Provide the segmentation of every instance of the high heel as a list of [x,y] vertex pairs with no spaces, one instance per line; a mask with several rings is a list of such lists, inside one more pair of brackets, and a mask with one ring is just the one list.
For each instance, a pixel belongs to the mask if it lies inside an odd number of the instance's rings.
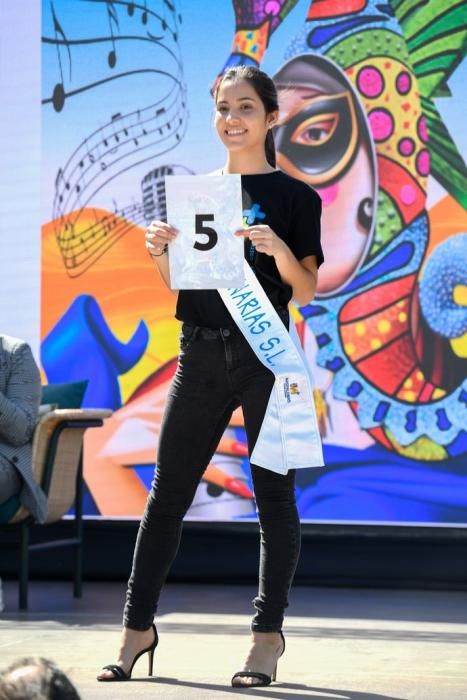
[[[274,670],[270,676],[261,672],[249,671],[240,671],[234,674],[231,681],[232,687],[244,688],[268,686],[272,681],[276,681],[277,673],[277,661]],[[245,677],[258,679],[260,682],[249,685],[243,684],[234,684],[234,679],[238,677]],[[283,643],[283,649],[279,657],[279,658],[285,653],[285,639],[281,630],[279,633]]]
[[136,662],[143,654],[148,653],[148,675],[153,676],[153,667],[154,653],[159,641],[157,630],[154,624],[151,625],[154,632],[154,640],[150,646],[142,650],[135,655],[128,673],[125,672],[121,667],[116,664],[110,664],[103,667],[103,670],[109,670],[113,675],[110,677],[97,678],[98,681],[105,682],[126,681],[131,679],[132,671]]

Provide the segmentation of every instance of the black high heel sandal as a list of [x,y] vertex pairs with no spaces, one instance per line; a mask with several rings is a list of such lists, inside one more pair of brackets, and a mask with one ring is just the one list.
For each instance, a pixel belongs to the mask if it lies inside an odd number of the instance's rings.
[[[234,674],[231,681],[232,687],[239,688],[249,688],[260,687],[269,685],[272,681],[276,681],[277,671],[277,662],[275,668],[271,676],[260,672],[248,671],[240,671]],[[234,684],[234,679],[238,677],[245,677],[258,679],[261,682],[250,685],[240,684]],[[279,658],[285,653],[285,639],[281,630],[279,633],[283,643],[283,649],[279,657]]]
[[152,627],[155,636],[154,640],[150,646],[137,653],[134,658],[128,673],[127,673],[119,666],[115,664],[110,664],[103,667],[103,670],[109,670],[113,675],[112,677],[102,678],[97,678],[98,681],[103,682],[110,682],[130,680],[133,668],[136,662],[143,654],[148,653],[149,660],[148,675],[152,677],[153,671],[153,665],[154,653],[159,641],[158,634],[155,625],[152,623]]

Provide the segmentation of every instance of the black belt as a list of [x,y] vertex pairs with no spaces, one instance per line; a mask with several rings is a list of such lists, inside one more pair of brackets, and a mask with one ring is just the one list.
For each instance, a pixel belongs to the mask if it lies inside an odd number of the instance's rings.
[[198,326],[184,322],[182,328],[183,332],[186,332],[190,337],[194,334],[199,337],[205,340],[214,340],[222,337],[237,336],[242,333],[236,328],[217,328],[215,329],[207,327]]
[[[190,336],[194,334],[198,337],[207,340],[213,340],[222,337],[236,336],[243,335],[237,327],[231,328],[212,328],[200,326],[187,322],[183,322],[182,330]],[[275,309],[284,324],[288,329],[289,314],[288,309],[283,307]]]

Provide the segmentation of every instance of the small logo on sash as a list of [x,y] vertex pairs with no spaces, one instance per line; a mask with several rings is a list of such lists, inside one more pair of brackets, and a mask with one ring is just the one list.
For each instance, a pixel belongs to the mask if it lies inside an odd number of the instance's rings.
[[284,396],[286,400],[289,404],[294,401],[300,400],[301,396],[301,392],[300,387],[298,382],[290,379],[289,377],[285,377],[283,384]]

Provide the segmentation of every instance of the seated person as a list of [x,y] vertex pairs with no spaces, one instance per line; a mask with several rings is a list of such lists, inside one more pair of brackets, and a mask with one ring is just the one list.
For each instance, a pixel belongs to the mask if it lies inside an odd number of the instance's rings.
[[41,384],[40,373],[28,344],[24,341],[0,333],[0,506],[17,494],[21,503],[35,518],[38,522],[44,522],[47,514],[47,500],[44,493],[34,479],[32,469],[32,437],[37,422],[41,393]]
[[16,661],[0,675],[0,700],[81,700],[75,688],[66,675],[50,660],[38,657],[39,658],[24,658]]

